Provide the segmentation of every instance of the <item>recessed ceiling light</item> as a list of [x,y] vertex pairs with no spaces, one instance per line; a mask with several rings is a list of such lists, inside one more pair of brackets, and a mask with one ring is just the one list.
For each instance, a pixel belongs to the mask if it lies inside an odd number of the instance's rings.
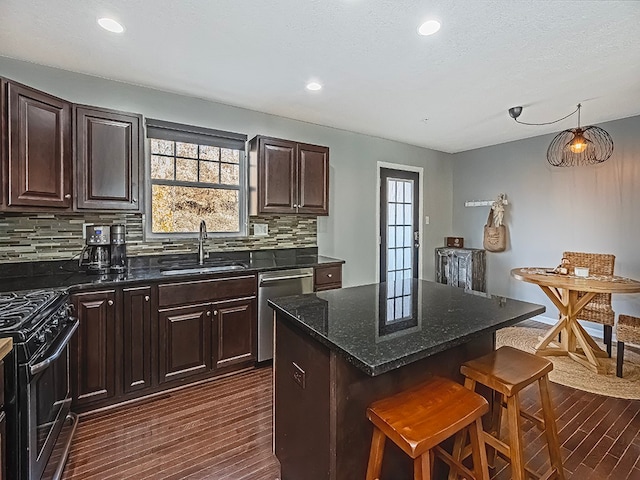
[[425,36],[432,35],[439,31],[441,27],[440,21],[434,20],[428,20],[420,25],[418,29],[418,34]]
[[309,82],[306,86],[307,89],[311,91],[317,91],[322,89],[322,85],[320,83],[314,82]]
[[121,33],[124,31],[124,27],[120,23],[113,19],[105,17],[98,19],[98,24],[104,29],[110,32],[115,33]]

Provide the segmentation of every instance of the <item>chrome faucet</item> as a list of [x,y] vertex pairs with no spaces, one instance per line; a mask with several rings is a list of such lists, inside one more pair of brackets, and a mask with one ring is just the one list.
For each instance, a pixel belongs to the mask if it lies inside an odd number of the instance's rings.
[[203,265],[205,257],[206,257],[204,249],[204,240],[207,239],[207,232],[205,220],[201,220],[199,228],[199,234],[198,255],[199,265]]

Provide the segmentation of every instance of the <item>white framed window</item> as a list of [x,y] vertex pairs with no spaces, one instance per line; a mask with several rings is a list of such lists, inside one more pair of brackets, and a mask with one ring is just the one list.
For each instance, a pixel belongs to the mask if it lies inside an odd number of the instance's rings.
[[149,186],[146,233],[152,237],[190,237],[197,234],[201,220],[206,222],[208,234],[213,237],[247,236],[247,198],[245,153],[246,135],[168,122],[159,120],[147,119],[147,136],[149,140]]

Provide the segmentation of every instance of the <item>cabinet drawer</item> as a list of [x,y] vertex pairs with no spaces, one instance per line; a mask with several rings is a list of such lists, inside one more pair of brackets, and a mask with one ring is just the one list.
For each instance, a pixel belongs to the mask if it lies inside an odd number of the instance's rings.
[[199,281],[193,281],[158,285],[158,292],[159,307],[163,307],[199,303],[228,298],[252,296],[256,295],[257,284],[255,275],[243,276],[218,279],[211,279]]
[[337,288],[341,288],[342,282],[342,265],[333,265],[331,266],[315,267],[314,277],[315,291]]

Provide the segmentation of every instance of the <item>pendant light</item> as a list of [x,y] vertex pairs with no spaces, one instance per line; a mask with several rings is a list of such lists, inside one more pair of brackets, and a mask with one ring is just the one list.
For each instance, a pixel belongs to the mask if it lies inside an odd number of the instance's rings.
[[556,123],[578,113],[578,128],[564,130],[556,135],[547,149],[547,160],[552,166],[564,167],[599,164],[610,158],[613,152],[614,145],[611,136],[604,130],[599,127],[594,126],[580,127],[580,114],[581,104],[578,104],[576,110],[570,114],[556,121],[543,123],[530,123],[522,122],[517,119],[522,111],[522,107],[512,107],[509,111],[509,115],[518,123],[529,125],[546,125]]

